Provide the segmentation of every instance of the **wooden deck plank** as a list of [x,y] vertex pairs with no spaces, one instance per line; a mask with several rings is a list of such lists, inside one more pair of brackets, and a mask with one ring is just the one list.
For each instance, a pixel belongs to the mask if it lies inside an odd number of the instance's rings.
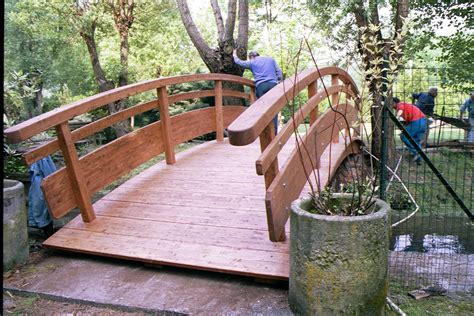
[[91,254],[102,255],[157,264],[170,265],[181,267],[252,276],[259,276],[267,278],[282,279],[288,279],[288,254],[275,252],[270,254],[265,251],[221,247],[208,245],[204,246],[192,243],[179,243],[162,240],[157,241],[149,238],[119,235],[111,236],[100,232],[94,233],[78,230],[63,228],[44,244],[51,247],[54,243],[54,248]]
[[[220,143],[210,142],[196,146],[176,155],[177,161],[173,166],[161,162],[130,179],[95,203],[94,207],[97,217],[92,223],[84,223],[78,216],[44,243],[46,247],[70,251],[133,260],[151,263],[276,279],[287,279],[289,271],[288,242],[274,243],[269,240],[265,206],[265,186],[263,177],[256,174],[255,162],[260,153],[259,142],[243,147],[230,146],[227,139]],[[286,146],[278,158],[282,166],[292,146]],[[328,169],[330,160],[323,156],[321,165]],[[320,177],[327,177],[327,171],[323,169]]]
[[[174,223],[151,220],[112,217],[102,216],[89,223],[84,223],[82,220],[76,219],[70,222],[66,227],[68,229],[73,229],[91,232],[99,232],[110,235],[116,235],[131,236],[139,238],[145,235],[147,239],[173,241],[177,244],[186,244],[213,245],[230,248],[256,250],[275,252],[286,252],[287,245],[272,242],[268,240],[266,231],[219,226],[218,221],[211,225]],[[225,225],[224,221],[221,225]]]
[[156,207],[151,207],[148,205],[140,203],[131,203],[119,201],[111,201],[103,200],[101,204],[95,206],[97,216],[105,216],[123,218],[146,219],[157,221],[176,223],[202,225],[216,225],[216,221],[220,222],[220,226],[267,231],[267,226],[266,219],[261,212],[252,212],[229,209],[208,209],[191,206],[181,206],[178,212],[175,206],[163,205]]

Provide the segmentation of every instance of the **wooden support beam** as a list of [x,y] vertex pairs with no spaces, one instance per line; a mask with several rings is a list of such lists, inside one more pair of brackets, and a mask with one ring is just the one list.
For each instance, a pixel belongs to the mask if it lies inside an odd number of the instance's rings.
[[[308,99],[309,99],[314,96],[317,92],[317,81],[314,81],[308,85]],[[310,125],[312,125],[317,119],[319,114],[318,112],[318,108],[317,106],[310,112],[309,116],[310,120]]]
[[169,103],[167,91],[166,86],[157,88],[158,101],[163,138],[165,152],[166,164],[174,164],[176,161],[173,144],[171,138],[171,123],[169,111]]
[[216,139],[218,142],[222,142],[224,138],[224,127],[223,114],[222,93],[222,81],[216,79],[215,84],[215,104],[216,126]]
[[[272,141],[275,137],[275,131],[273,121],[271,121],[268,125],[263,131],[260,135],[260,144],[261,150],[263,153],[266,148]],[[278,173],[279,169],[278,164],[278,160],[277,155],[270,165],[270,167],[264,172],[265,184],[267,190],[270,187],[271,183]]]
[[250,104],[253,104],[256,100],[256,94],[255,87],[250,87],[250,96],[249,101],[250,99]]
[[[332,94],[331,99],[332,106],[334,107],[341,102],[340,101],[339,99],[340,97],[340,92]],[[331,85],[333,86],[337,86],[339,81],[338,76],[339,75],[331,75]],[[334,143],[338,143],[339,141],[339,131],[334,130],[334,132],[332,136],[332,142]]]
[[82,169],[81,169],[78,156],[71,134],[68,123],[66,121],[55,127],[57,133],[59,145],[64,157],[67,172],[74,194],[76,201],[81,213],[82,218],[84,222],[92,222],[95,218],[95,214],[93,208],[89,191],[86,184]]
[[[273,210],[270,205],[266,203],[267,222],[269,229],[270,239],[273,241],[285,241],[286,239],[285,228],[279,231],[278,237],[273,229],[274,225],[274,214],[272,214]],[[272,120],[265,128],[260,135],[260,144],[262,153],[272,141],[275,137],[275,128]],[[276,156],[270,165],[268,169],[264,172],[265,186],[267,192],[276,176],[277,176],[279,171],[278,160],[278,156]]]

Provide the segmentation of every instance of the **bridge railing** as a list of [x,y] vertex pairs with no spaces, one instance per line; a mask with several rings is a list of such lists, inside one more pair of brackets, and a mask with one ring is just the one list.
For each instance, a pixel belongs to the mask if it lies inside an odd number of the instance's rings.
[[[315,69],[309,69],[285,80],[256,101],[236,120],[228,127],[230,144],[240,146],[250,144],[259,137],[262,153],[256,162],[256,173],[264,176],[266,191],[266,206],[269,234],[272,241],[285,241],[285,225],[289,216],[289,204],[298,197],[312,172],[319,167],[321,155],[331,142],[338,143],[340,131],[344,131],[346,142],[346,155],[341,156],[339,161],[335,161],[335,166],[341,163],[343,158],[347,155],[356,152],[360,144],[356,135],[360,134],[359,129],[355,123],[358,118],[359,93],[356,84],[347,72],[337,67],[327,67],[319,70]],[[294,112],[293,116],[276,136],[272,119],[287,104],[291,103],[298,94],[307,88],[308,101]],[[309,116],[310,126],[306,134],[297,142],[298,146],[292,152],[282,168],[279,168],[278,155],[291,136],[295,134],[295,129]],[[331,101],[332,107],[319,116],[318,105],[328,97]],[[329,77],[332,82],[324,90],[322,84],[325,78]]]
[[[4,134],[9,142],[14,143],[23,141],[52,128],[56,131],[57,138],[24,154],[25,162],[30,164],[60,150],[65,159],[65,166],[44,179],[42,187],[50,212],[54,218],[62,217],[75,207],[79,207],[83,220],[89,222],[95,219],[91,198],[93,194],[143,163],[164,152],[167,164],[173,164],[175,160],[174,147],[179,144],[210,132],[216,132],[217,141],[222,141],[225,128],[247,108],[243,106],[223,106],[222,100],[224,96],[255,100],[254,85],[252,81],[241,77],[222,74],[197,74],[156,79],[129,85],[98,94],[42,114],[5,130]],[[75,143],[112,125],[153,109],[159,109],[160,120],[138,129],[114,140],[81,157],[76,150]],[[158,98],[130,107],[90,123],[72,132],[68,122],[75,117],[134,95],[155,90]],[[215,106],[191,111],[170,117],[169,105],[178,101],[215,96]],[[168,95],[168,86],[196,81],[214,81],[214,89],[197,91]],[[250,87],[250,93],[222,89],[223,81]]]

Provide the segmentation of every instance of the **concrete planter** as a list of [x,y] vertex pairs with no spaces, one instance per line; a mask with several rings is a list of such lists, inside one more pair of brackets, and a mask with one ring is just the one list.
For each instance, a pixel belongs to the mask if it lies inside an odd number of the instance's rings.
[[19,181],[3,179],[3,270],[6,271],[27,261],[29,254],[28,234],[27,221],[27,213],[24,189],[24,185]]
[[[306,211],[311,204],[310,198],[293,201],[291,211],[289,304],[295,314],[322,315],[379,315],[383,314],[388,285],[389,215],[389,205],[383,201],[376,199],[376,211],[372,214],[352,217],[315,215]],[[334,194],[335,198],[350,200],[352,194]]]

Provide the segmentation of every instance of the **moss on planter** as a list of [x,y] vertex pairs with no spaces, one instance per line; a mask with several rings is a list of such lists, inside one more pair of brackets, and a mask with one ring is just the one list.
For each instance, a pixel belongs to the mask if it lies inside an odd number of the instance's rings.
[[303,209],[310,206],[310,200],[298,200],[292,204],[290,246],[290,283],[289,302],[295,313],[324,315],[329,314],[370,314],[376,315],[382,313],[387,292],[389,234],[388,205],[381,201],[377,202],[378,211],[369,215],[349,217],[343,216],[327,216],[311,214]]

